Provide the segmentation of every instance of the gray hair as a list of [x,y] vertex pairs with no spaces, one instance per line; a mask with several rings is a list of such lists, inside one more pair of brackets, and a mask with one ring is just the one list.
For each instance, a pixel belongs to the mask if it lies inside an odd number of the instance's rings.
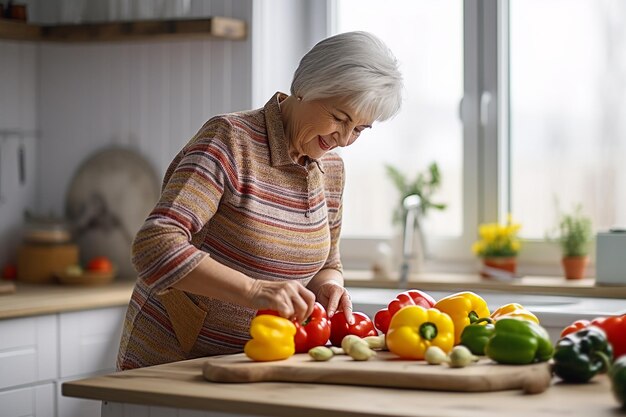
[[339,34],[325,39],[316,44],[301,60],[295,72],[291,87],[291,94],[304,100],[313,100],[331,97],[345,97],[359,114],[364,114],[375,120],[386,120],[394,116],[401,107],[403,83],[402,76],[398,68],[398,61],[390,50],[380,39],[368,32],[357,31]]

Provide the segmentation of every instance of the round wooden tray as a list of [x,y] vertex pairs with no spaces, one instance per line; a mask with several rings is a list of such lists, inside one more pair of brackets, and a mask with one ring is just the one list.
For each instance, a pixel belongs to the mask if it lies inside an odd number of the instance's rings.
[[116,275],[116,270],[107,273],[105,272],[97,272],[85,270],[81,275],[71,275],[64,272],[58,272],[55,274],[60,284],[67,285],[76,285],[89,286],[104,285],[112,282]]
[[66,214],[69,223],[74,226],[76,243],[80,248],[80,258],[85,266],[87,261],[98,256],[106,256],[115,265],[120,276],[133,276],[136,272],[129,256],[134,237],[159,199],[161,182],[160,177],[147,159],[133,149],[124,147],[107,147],[91,155],[80,165],[68,186],[65,200]]

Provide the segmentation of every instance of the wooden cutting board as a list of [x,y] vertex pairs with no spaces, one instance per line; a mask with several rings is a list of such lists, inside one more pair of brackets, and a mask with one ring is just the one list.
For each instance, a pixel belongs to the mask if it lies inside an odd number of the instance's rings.
[[355,361],[346,355],[338,355],[325,362],[314,361],[306,354],[297,354],[283,361],[265,362],[254,362],[242,354],[220,356],[208,358],[203,367],[204,378],[209,381],[238,383],[249,382],[297,382],[375,386],[432,390],[478,392],[520,389],[529,394],[540,393],[549,387],[551,380],[551,369],[549,363],[542,363],[518,366],[496,364],[488,359],[482,359],[475,364],[464,368],[451,368],[446,365],[429,365],[424,361],[415,361],[401,360],[392,353],[384,351],[368,361]]

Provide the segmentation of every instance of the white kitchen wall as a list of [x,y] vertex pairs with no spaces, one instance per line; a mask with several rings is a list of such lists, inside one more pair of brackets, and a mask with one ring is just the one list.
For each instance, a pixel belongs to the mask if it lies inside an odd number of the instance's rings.
[[[34,209],[37,185],[36,176],[36,147],[38,138],[37,107],[37,83],[38,46],[29,43],[0,41],[0,216],[0,267],[9,259],[14,258],[16,245],[21,239],[19,226],[22,222],[24,209]],[[24,156],[24,166],[20,168],[18,153],[22,149]],[[20,176],[20,169],[23,169],[23,177]]]
[[[122,43],[42,44],[39,75],[41,89],[39,97],[40,129],[42,133],[40,167],[41,188],[39,206],[44,212],[53,211],[62,215],[66,189],[71,178],[81,162],[93,152],[111,145],[130,146],[149,159],[160,177],[176,153],[211,116],[221,113],[251,108],[251,39],[243,41],[217,40],[190,40],[126,42]],[[203,2],[200,7],[189,10],[188,16],[196,17],[214,15],[233,17],[251,22],[251,3],[247,1],[225,1]]]
[[264,105],[268,98],[277,91],[288,93],[293,74],[299,63],[300,59],[312,46],[330,33],[326,17],[329,3],[323,0],[263,0],[253,2],[253,22],[251,35],[253,39],[253,70],[252,74],[253,92],[253,106],[258,107]]
[[[39,132],[38,139],[2,139],[0,150],[6,163],[0,162],[0,189],[8,203],[0,203],[0,266],[15,256],[24,208],[32,208],[36,213],[62,215],[69,181],[83,160],[97,150],[113,145],[131,146],[146,157],[161,177],[174,155],[209,118],[220,113],[259,107],[277,90],[288,91],[292,74],[301,56],[327,33],[325,18],[327,1],[295,0],[169,0],[165,1],[125,0],[95,1],[91,0],[28,0],[30,21],[46,24],[150,18],[186,18],[216,15],[242,19],[248,23],[248,37],[245,41],[213,40],[139,41],[119,43],[88,43],[70,44],[56,43],[0,42],[1,62],[0,71],[0,131],[20,126],[24,132]],[[15,146],[26,146],[27,171],[27,184],[16,188]]]
[[[14,259],[19,242],[24,208],[42,214],[63,215],[65,196],[70,179],[82,161],[95,151],[113,145],[130,146],[146,157],[161,177],[174,155],[212,115],[250,108],[252,92],[251,79],[252,40],[249,36],[243,41],[213,39],[201,40],[145,41],[118,43],[81,43],[77,44],[14,42],[0,41],[0,187],[0,266]],[[251,0],[199,1],[168,1],[151,17],[201,17],[215,15],[238,18],[250,23],[252,15]],[[72,22],[69,4],[86,5],[83,14],[90,21],[114,20],[116,16],[109,11],[123,2],[110,1],[111,7],[93,8],[93,2],[47,1],[29,2],[32,21],[52,24]],[[17,153],[20,146],[26,150],[26,183],[19,184]],[[141,11],[145,16],[150,4],[143,2]]]

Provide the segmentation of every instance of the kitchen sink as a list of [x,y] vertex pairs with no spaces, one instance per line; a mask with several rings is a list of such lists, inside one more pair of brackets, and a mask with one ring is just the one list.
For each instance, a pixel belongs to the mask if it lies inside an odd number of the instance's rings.
[[[491,309],[495,309],[499,306],[510,303],[518,303],[528,308],[533,306],[550,307],[568,306],[580,303],[580,299],[573,297],[552,296],[523,294],[497,293],[482,291],[479,296],[483,297]],[[354,303],[362,304],[377,305],[384,306],[391,300],[402,290],[398,289],[348,288]],[[454,292],[432,291],[426,291],[436,300],[440,299],[453,293]]]
[[517,302],[524,305],[525,307],[538,306],[559,306],[577,304],[579,303],[579,300],[571,299],[564,300],[560,300],[554,299],[556,300],[531,300],[525,303],[519,299]]
[[[556,317],[565,322],[571,319],[588,319],[601,316],[626,314],[626,299],[615,299],[584,297],[537,295],[538,294],[508,293],[482,290],[474,292],[483,297],[492,311],[505,304],[512,303],[518,303],[534,313],[550,319]],[[347,289],[350,293],[355,309],[359,308],[363,311],[374,312],[386,306],[402,289],[388,288],[384,289],[352,287]],[[427,291],[436,301],[455,292],[450,291]]]
[[579,304],[580,298],[557,296],[534,295],[524,294],[491,294],[487,293],[482,295],[492,310],[499,306],[510,303],[518,303],[531,310],[533,306],[542,307],[553,307],[569,306]]

